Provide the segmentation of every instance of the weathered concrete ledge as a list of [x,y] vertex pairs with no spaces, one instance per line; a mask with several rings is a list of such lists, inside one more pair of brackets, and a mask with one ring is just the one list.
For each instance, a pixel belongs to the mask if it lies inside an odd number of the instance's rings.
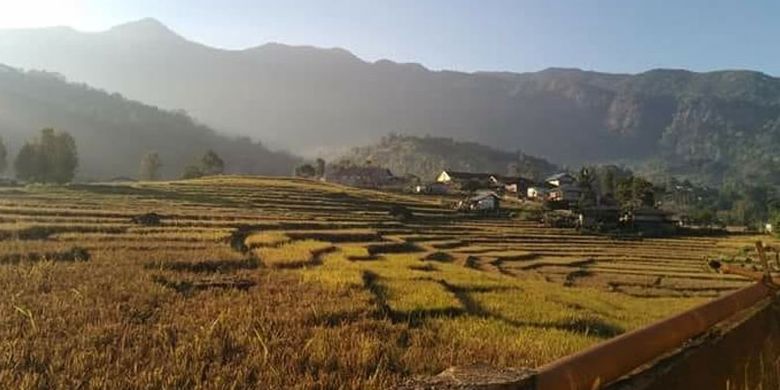
[[400,388],[406,390],[463,390],[467,389],[482,390],[534,390],[533,380],[534,370],[519,368],[507,368],[501,369],[484,365],[463,367],[452,367],[433,377],[415,379]]
[[[738,313],[710,329],[707,333],[689,341],[678,349],[669,352],[637,369],[615,382],[602,387],[608,390],[680,390],[697,389],[720,390],[749,389],[780,389],[780,302],[768,297],[755,305]],[[484,390],[549,390],[537,387],[534,370],[523,368],[508,368],[500,369],[487,366],[469,366],[465,367],[452,367],[433,377],[414,379],[401,388],[411,390],[461,390],[465,389]]]

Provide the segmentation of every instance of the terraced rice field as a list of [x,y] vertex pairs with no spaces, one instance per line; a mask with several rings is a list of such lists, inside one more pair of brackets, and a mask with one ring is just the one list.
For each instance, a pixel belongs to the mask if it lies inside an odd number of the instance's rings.
[[[473,219],[444,209],[441,199],[387,194],[302,180],[235,177],[218,177],[182,182],[0,189],[0,388],[102,387],[205,388],[388,388],[419,375],[433,374],[449,366],[482,363],[506,367],[533,367],[682,310],[747,283],[740,278],[707,271],[706,256],[743,262],[757,236],[698,237],[622,241],[546,227],[519,219]],[[410,209],[415,217],[401,222],[387,212],[399,203]],[[154,211],[162,216],[160,224],[135,224],[131,218]]]

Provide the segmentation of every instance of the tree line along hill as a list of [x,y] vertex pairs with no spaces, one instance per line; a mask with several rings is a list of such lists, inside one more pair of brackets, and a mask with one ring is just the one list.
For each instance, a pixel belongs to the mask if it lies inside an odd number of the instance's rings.
[[438,173],[444,170],[471,172],[488,172],[502,175],[521,176],[536,180],[541,180],[559,170],[558,166],[544,159],[531,156],[520,151],[510,152],[472,142],[465,142],[442,137],[422,137],[407,135],[391,134],[382,138],[379,143],[353,148],[336,160],[359,165],[368,163],[388,168],[397,176],[413,175],[425,181],[432,181]]
[[263,145],[248,138],[228,137],[196,122],[183,112],[168,111],[126,99],[118,94],[112,94],[81,84],[70,83],[58,74],[35,71],[24,72],[10,67],[0,65],[0,133],[8,150],[8,159],[15,158],[24,144],[37,136],[42,128],[53,128],[70,134],[75,141],[79,159],[77,179],[108,179],[116,177],[137,177],[142,159],[150,152],[158,152],[159,176],[163,178],[178,178],[187,167],[195,163],[210,149],[225,159],[226,171],[232,173],[288,175],[299,160],[289,153],[272,151]]

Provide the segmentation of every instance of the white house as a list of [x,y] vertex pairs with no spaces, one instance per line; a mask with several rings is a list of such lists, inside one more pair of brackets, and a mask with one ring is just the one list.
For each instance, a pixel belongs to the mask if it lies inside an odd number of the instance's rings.
[[573,185],[564,185],[557,188],[550,190],[548,194],[548,199],[551,201],[569,202],[570,204],[579,200],[583,192],[580,188]]
[[444,184],[462,186],[468,183],[478,183],[478,184],[486,187],[490,187],[492,183],[491,181],[492,175],[488,173],[477,173],[453,171],[444,170],[436,177],[436,182]]
[[546,198],[551,201],[564,202],[571,204],[578,201],[582,193],[582,189],[577,184],[577,180],[574,176],[567,172],[562,172],[551,176],[546,179],[545,182],[550,189]]
[[549,185],[553,187],[557,187],[570,186],[575,184],[577,180],[574,176],[567,172],[563,172],[550,176],[544,181]]

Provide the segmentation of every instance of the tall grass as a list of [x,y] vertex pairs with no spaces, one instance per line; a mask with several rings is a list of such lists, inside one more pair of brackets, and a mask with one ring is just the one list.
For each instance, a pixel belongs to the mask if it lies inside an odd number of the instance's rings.
[[[750,243],[750,237],[706,237],[622,242],[540,227],[526,220],[456,220],[434,200],[361,190],[304,180],[226,176],[181,182],[145,183],[110,192],[91,186],[20,189],[0,195],[0,258],[21,258],[0,264],[0,388],[390,388],[415,375],[433,374],[451,365],[537,366],[700,303],[712,296],[740,286],[740,281],[707,272],[701,267],[703,255],[728,256],[745,260],[740,248]],[[89,262],[66,262],[27,256],[34,253],[64,253],[76,245],[89,250]],[[423,216],[403,224],[386,213],[395,203],[403,203]],[[129,217],[153,211],[165,216],[162,226],[146,227],[132,224]],[[229,244],[236,231],[246,232],[246,251],[236,250]]]

